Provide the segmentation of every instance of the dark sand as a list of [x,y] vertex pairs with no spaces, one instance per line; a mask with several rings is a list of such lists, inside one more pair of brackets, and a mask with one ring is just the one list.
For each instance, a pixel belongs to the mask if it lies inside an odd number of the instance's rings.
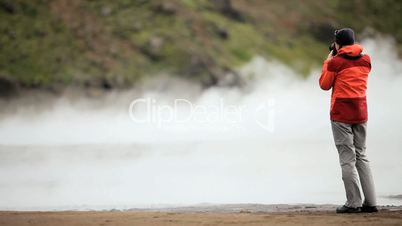
[[338,214],[334,213],[334,206],[328,205],[321,206],[313,205],[229,205],[173,208],[153,209],[133,209],[121,211],[65,211],[43,212],[32,212],[4,211],[0,212],[0,225],[15,226],[33,225],[38,226],[85,226],[118,225],[140,226],[161,225],[258,225],[365,225],[402,225],[402,209],[399,207],[384,207],[377,213],[343,214]]

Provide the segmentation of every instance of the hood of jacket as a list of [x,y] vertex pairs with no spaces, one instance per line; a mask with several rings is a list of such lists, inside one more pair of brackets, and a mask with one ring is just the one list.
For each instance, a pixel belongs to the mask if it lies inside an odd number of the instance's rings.
[[351,45],[344,46],[338,51],[337,55],[346,55],[351,57],[355,57],[358,56],[362,53],[363,49],[364,48],[360,45],[358,44],[355,44]]

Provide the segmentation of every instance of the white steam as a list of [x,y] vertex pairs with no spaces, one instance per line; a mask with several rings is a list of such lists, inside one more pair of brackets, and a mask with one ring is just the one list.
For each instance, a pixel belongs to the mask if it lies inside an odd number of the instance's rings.
[[[0,118],[0,209],[16,209],[119,208],[168,204],[174,205],[204,203],[343,203],[344,195],[337,153],[332,140],[329,118],[330,92],[323,92],[318,85],[319,68],[306,80],[280,63],[257,57],[240,70],[243,75],[255,77],[245,88],[211,88],[203,91],[199,86],[180,80],[167,78],[144,85],[144,92],[134,91],[122,93],[112,93],[103,99],[100,106],[92,100],[83,98],[77,101],[61,97],[47,110],[38,113],[29,106],[20,106],[14,114]],[[367,40],[362,43],[366,53],[371,55],[373,68],[369,80],[368,101],[369,105],[368,148],[379,196],[402,193],[402,155],[401,148],[402,124],[401,111],[402,63],[397,57],[391,40],[380,42],[373,40]],[[177,120],[168,120],[172,115],[166,108],[159,111],[163,122],[135,123],[130,119],[129,110],[130,102],[138,98],[153,99],[157,101],[157,106],[171,106],[175,99],[186,99],[199,108],[188,119],[189,106],[183,103],[176,108]],[[149,113],[141,106],[134,109],[134,115],[144,119]],[[380,204],[401,204],[396,200],[380,199]],[[223,103],[224,113],[214,108]],[[188,117],[186,122],[177,122]]]

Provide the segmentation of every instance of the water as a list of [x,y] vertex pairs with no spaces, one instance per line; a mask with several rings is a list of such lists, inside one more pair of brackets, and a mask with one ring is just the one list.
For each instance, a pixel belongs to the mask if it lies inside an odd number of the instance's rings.
[[[189,205],[201,203],[290,203],[343,204],[344,193],[337,153],[333,143],[328,114],[330,93],[320,90],[317,83],[320,72],[318,68],[307,80],[303,80],[294,72],[280,63],[257,57],[241,70],[245,76],[253,75],[256,79],[243,88],[212,88],[204,91],[197,85],[175,79],[167,79],[146,83],[143,88],[128,92],[112,93],[100,100],[61,98],[51,101],[50,105],[38,111],[34,104],[19,104],[14,114],[4,114],[0,121],[0,209],[34,210],[89,209],[100,209]],[[368,156],[371,160],[380,205],[402,205],[402,200],[385,198],[389,195],[402,194],[402,144],[401,93],[399,89],[402,85],[402,62],[396,58],[391,39],[381,43],[374,40],[367,40],[362,42],[373,61],[373,68],[369,81],[368,101],[369,105]],[[130,118],[129,103],[137,98],[157,101],[156,106],[172,106],[175,99],[184,98],[200,108],[189,117],[190,107],[183,102],[176,108],[177,114],[173,121],[167,122],[171,115],[167,107],[159,110],[161,119],[146,123],[134,123]],[[144,105],[133,110],[131,115],[143,120],[147,114]],[[11,108],[12,102],[2,106]],[[224,111],[216,108],[224,104]]]

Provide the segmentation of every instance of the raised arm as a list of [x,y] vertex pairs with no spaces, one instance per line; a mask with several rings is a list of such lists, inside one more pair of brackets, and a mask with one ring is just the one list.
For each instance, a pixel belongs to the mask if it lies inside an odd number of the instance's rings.
[[319,80],[319,84],[322,90],[328,90],[332,88],[335,79],[336,73],[328,70],[328,65],[330,62],[330,60],[325,60],[322,68],[322,72]]

